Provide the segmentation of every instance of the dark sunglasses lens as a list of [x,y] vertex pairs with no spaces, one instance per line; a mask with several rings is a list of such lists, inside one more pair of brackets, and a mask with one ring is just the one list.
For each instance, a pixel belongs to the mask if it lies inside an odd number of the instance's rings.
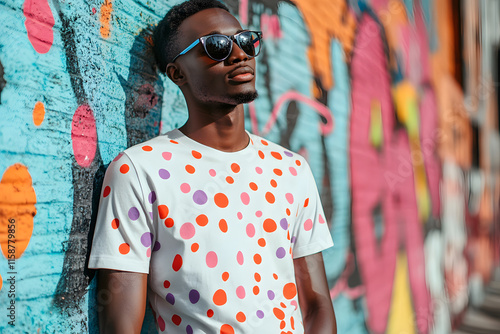
[[228,38],[224,36],[211,36],[205,40],[205,49],[207,53],[212,59],[217,60],[222,60],[226,58],[229,54],[231,50],[231,45],[232,41]]
[[258,55],[261,47],[260,38],[258,34],[254,32],[247,31],[237,35],[237,42],[240,48],[248,55],[252,57],[254,57]]

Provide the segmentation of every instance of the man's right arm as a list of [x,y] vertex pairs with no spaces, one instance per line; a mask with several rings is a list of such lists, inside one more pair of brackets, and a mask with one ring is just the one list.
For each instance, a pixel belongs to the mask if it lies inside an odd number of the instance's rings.
[[148,274],[104,269],[100,269],[98,273],[97,300],[100,334],[111,334],[118,333],[122,334],[135,333],[140,333],[145,313],[147,290],[147,282]]

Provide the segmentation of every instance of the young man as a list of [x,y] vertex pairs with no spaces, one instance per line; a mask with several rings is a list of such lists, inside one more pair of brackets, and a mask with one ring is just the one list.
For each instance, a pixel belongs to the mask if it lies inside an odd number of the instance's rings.
[[333,245],[312,174],[304,158],[286,149],[245,131],[243,104],[256,99],[255,78],[255,59],[261,48],[261,33],[242,29],[239,23],[223,4],[212,0],[184,2],[170,10],[155,32],[155,46],[160,70],[179,86],[187,102],[189,119],[181,128],[126,150],[111,163],[106,173],[89,266],[99,269],[98,298],[101,333],[139,333],[144,315],[147,290],[159,333],[336,333],[335,318],[326,280],[321,251]]

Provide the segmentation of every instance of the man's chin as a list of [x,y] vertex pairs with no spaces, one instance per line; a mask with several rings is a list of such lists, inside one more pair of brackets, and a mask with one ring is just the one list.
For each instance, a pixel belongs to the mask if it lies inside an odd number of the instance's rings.
[[257,91],[251,91],[253,92],[241,93],[237,94],[231,97],[231,98],[235,103],[237,105],[242,104],[249,103],[255,100],[258,96],[258,95]]

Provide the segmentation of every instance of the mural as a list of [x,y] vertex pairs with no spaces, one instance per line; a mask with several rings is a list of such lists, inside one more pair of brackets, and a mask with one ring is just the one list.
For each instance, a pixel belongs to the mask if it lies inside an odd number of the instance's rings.
[[[319,187],[335,246],[323,254],[340,333],[448,333],[459,326],[468,305],[477,305],[500,260],[500,144],[498,95],[500,35],[499,1],[403,0],[254,0],[226,0],[227,5],[246,27],[264,31],[264,47],[257,61],[259,98],[245,108],[247,129],[300,153],[308,159]],[[188,114],[179,89],[156,71],[151,50],[151,30],[176,1],[102,0],[61,2],[43,0],[3,1],[0,5],[0,22],[6,31],[0,37],[0,303],[7,306],[0,318],[0,332],[97,333],[95,274],[86,268],[104,170],[111,160],[124,149],[183,124]],[[148,310],[143,333],[155,332],[154,318]]]

